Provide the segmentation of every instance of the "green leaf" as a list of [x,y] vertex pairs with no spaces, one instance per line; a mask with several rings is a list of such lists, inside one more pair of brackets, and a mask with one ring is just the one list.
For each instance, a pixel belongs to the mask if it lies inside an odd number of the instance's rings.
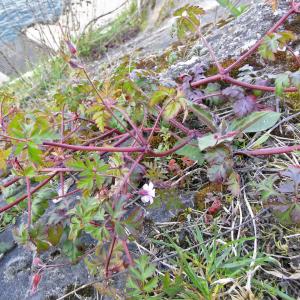
[[57,192],[55,188],[53,187],[45,187],[39,191],[35,194],[33,195],[32,206],[32,221],[35,222],[44,214],[46,210],[49,206],[49,201],[54,198],[53,197],[57,196]]
[[101,132],[104,132],[105,126],[105,111],[101,110],[102,111],[97,111],[93,116],[93,120],[94,120],[97,126]]
[[280,43],[280,47],[283,48],[290,42],[293,41],[297,40],[297,37],[295,33],[291,31],[287,30],[285,31],[278,32],[276,33],[280,35],[279,41]]
[[193,284],[195,288],[197,288],[200,293],[202,293],[206,300],[210,298],[210,291],[209,289],[208,282],[204,279],[198,276],[188,262],[183,256],[181,256],[182,266],[189,279]]
[[198,139],[198,146],[201,152],[202,151],[203,151],[210,147],[213,147],[224,142],[231,142],[234,138],[234,136],[222,138],[223,137],[218,137],[218,134],[209,134]]
[[177,116],[177,114],[181,111],[182,107],[182,102],[178,100],[172,100],[171,102],[167,104],[164,110],[163,115],[166,120],[169,120]]
[[217,128],[213,119],[213,117],[211,113],[207,110],[205,110],[202,108],[196,105],[190,105],[189,108],[198,118],[201,122],[209,128],[212,132],[216,132],[217,130]]
[[277,53],[279,46],[279,40],[281,36],[279,34],[275,33],[271,33],[265,37],[262,43],[259,48],[259,52],[262,57],[269,60],[273,61],[275,60],[275,56],[274,53]]
[[260,182],[258,186],[256,186],[256,187],[260,193],[262,198],[262,200],[267,200],[271,197],[274,197],[279,196],[279,193],[275,190],[274,185],[275,187],[275,182],[278,178],[278,177],[273,175],[268,177],[261,182]]
[[183,39],[186,33],[191,32],[195,32],[198,26],[199,27],[200,26],[200,22],[199,17],[200,15],[204,14],[204,10],[201,8],[197,6],[186,5],[174,11],[174,16],[177,17],[176,23],[177,29],[177,35],[179,39]]
[[258,112],[254,112],[247,116],[233,121],[230,125],[229,127],[229,131],[240,131],[245,133],[254,132],[258,132],[266,130],[270,128],[275,125],[280,118],[281,114],[276,112],[268,111],[262,111]]
[[153,289],[155,289],[157,287],[158,283],[158,277],[153,277],[155,278],[152,278],[144,285],[143,290],[149,293],[153,291]]
[[31,161],[38,163],[41,163],[41,158],[42,152],[37,145],[31,142],[30,141],[27,145],[28,155]]
[[289,73],[285,72],[287,73],[284,73],[277,75],[275,82],[276,89],[275,91],[278,96],[282,95],[284,89],[290,86],[290,82]]
[[62,250],[65,255],[74,262],[82,253],[78,250],[77,243],[78,242],[69,241],[71,240],[66,240],[63,245]]
[[11,148],[7,148],[9,149],[0,149],[0,170],[5,170],[7,166],[7,160],[9,157],[11,153]]
[[60,224],[55,225],[57,226],[49,227],[48,232],[48,241],[54,246],[56,246],[60,241],[61,237],[63,233],[63,226]]
[[166,87],[161,87],[160,89],[153,94],[151,99],[149,103],[150,106],[153,106],[162,102],[167,99],[173,95],[174,95],[174,89],[164,88]]
[[245,11],[246,7],[241,5],[239,7],[232,3],[232,1],[228,0],[217,0],[218,3],[225,8],[226,8],[230,11],[233,16],[237,17],[239,16]]
[[198,145],[194,142],[184,146],[184,147],[176,151],[176,154],[186,157],[192,160],[197,162],[200,166],[203,164],[204,160],[204,156],[202,152],[199,149]]
[[37,239],[35,240],[35,244],[37,248],[37,252],[42,252],[48,250],[50,245],[45,241],[44,241]]

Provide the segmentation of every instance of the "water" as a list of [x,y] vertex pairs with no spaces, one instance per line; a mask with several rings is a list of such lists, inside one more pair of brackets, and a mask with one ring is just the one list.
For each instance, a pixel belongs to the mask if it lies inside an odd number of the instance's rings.
[[0,43],[13,41],[17,37],[21,30],[33,24],[38,23],[52,23],[56,21],[58,17],[62,14],[63,8],[63,0],[0,0]]

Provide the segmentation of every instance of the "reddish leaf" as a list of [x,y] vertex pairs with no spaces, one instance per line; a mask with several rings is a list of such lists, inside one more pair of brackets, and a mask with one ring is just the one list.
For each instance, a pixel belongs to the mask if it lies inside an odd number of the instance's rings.
[[211,206],[208,210],[208,213],[212,215],[214,215],[221,209],[222,205],[221,201],[219,199],[215,199]]
[[170,171],[176,174],[180,172],[181,170],[180,166],[176,163],[175,159],[171,159],[168,164],[168,167]]
[[222,91],[222,94],[232,100],[237,100],[241,99],[245,97],[245,94],[244,90],[240,87],[234,86],[230,86]]
[[256,97],[251,95],[250,96],[246,96],[240,99],[234,103],[233,109],[235,113],[238,117],[242,117],[247,115],[252,112],[256,109]]

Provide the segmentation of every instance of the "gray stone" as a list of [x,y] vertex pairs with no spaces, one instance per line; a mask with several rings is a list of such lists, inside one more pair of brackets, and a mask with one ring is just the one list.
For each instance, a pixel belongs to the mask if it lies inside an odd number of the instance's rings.
[[167,207],[167,205],[164,200],[159,207],[147,207],[146,210],[145,219],[151,222],[161,222],[161,223],[170,221],[177,216],[179,212],[189,207],[193,208],[194,206],[194,194],[192,193],[187,193],[189,194],[184,194],[178,195],[178,205],[175,206],[177,207]]
[[[280,1],[279,9],[274,13],[270,5],[263,0],[258,0],[250,6],[248,10],[241,15],[224,26],[215,30],[205,38],[214,50],[216,56],[219,61],[223,61],[229,59],[235,59],[246,51],[270,29],[275,22],[279,20],[282,15],[289,9],[290,1],[286,0]],[[201,41],[193,47],[188,56],[188,60],[180,62],[170,67],[167,73],[169,77],[176,79],[180,74],[187,73],[189,69],[197,63],[211,64],[212,60],[207,49]]]

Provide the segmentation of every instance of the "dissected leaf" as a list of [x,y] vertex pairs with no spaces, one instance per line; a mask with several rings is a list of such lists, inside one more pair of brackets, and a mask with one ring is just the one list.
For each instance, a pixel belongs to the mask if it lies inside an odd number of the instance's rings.
[[162,102],[171,97],[174,96],[176,90],[164,87],[161,87],[160,89],[153,94],[151,99],[149,103],[150,106],[154,106],[154,105],[162,103]]
[[278,178],[277,176],[269,176],[264,180],[257,186],[257,190],[259,191],[261,195],[263,200],[267,200],[272,197],[276,197],[280,194],[276,191],[274,186],[275,182]]
[[234,103],[233,109],[235,113],[238,117],[242,117],[247,115],[252,112],[256,109],[256,97],[252,96],[247,96],[240,99]]
[[163,115],[166,120],[169,120],[177,116],[179,112],[183,110],[186,111],[186,102],[185,98],[181,97],[176,97],[176,98],[167,104],[164,109]]
[[274,61],[275,60],[275,56],[274,54],[278,52],[280,35],[277,33],[271,33],[264,37],[263,43],[260,45],[259,50],[260,55],[264,58],[269,60]]
[[277,95],[281,95],[283,93],[284,89],[290,86],[290,81],[289,74],[287,73],[283,73],[278,75],[277,76],[275,82],[276,90],[275,90]]
[[177,30],[177,35],[179,39],[183,39],[187,32],[195,32],[197,27],[201,24],[200,23],[199,16],[203,14],[204,14],[204,10],[198,6],[188,5],[188,4],[176,10],[173,15],[177,18],[176,22]]

